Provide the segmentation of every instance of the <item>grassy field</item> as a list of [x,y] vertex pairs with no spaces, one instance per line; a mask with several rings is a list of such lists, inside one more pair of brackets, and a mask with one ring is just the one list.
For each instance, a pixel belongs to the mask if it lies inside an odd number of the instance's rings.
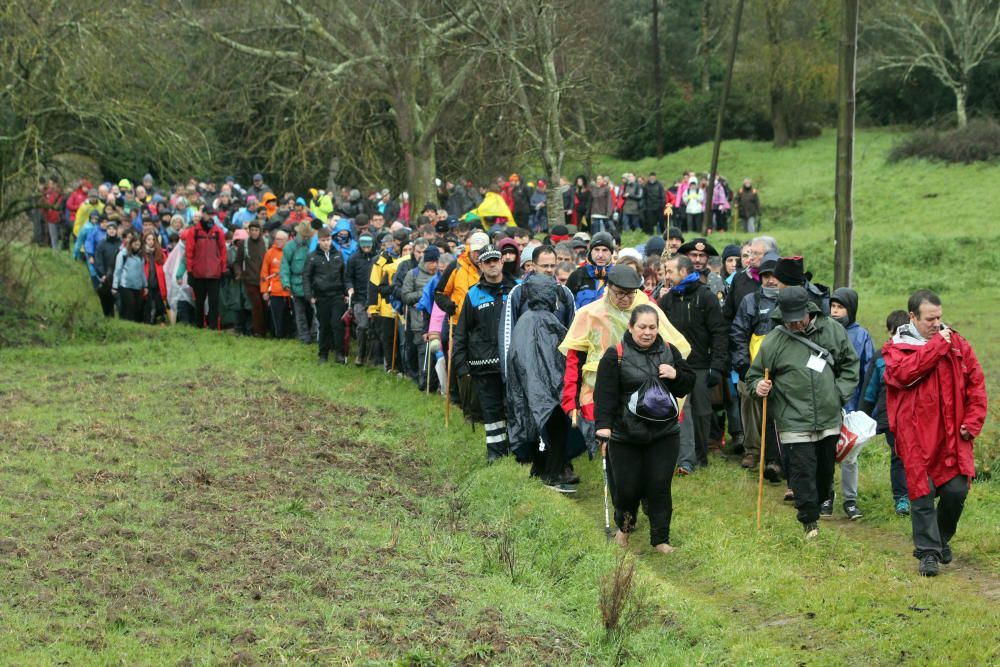
[[[867,516],[853,524],[836,515],[809,544],[777,487],[767,488],[763,531],[754,529],[755,478],[716,457],[705,471],[675,481],[674,554],[664,558],[648,547],[644,517],[623,565],[635,564],[637,580],[616,633],[602,628],[601,588],[620,564],[620,552],[604,540],[600,463],[578,460],[581,492],[568,499],[538,486],[512,461],[486,467],[482,435],[456,418],[444,429],[441,398],[422,396],[408,383],[372,369],[315,365],[314,350],[293,342],[247,340],[224,334],[101,322],[81,268],[45,254],[20,253],[23,268],[45,277],[29,302],[29,318],[14,322],[0,302],[3,325],[0,489],[0,598],[0,656],[15,664],[265,664],[280,663],[439,665],[464,664],[849,664],[997,664],[1000,660],[1000,491],[996,480],[974,484],[954,545],[956,560],[935,580],[920,579],[910,549],[908,521],[892,514],[885,446],[877,440],[861,455],[861,504]],[[863,321],[871,326],[911,288],[890,276],[944,275],[945,317],[972,340],[996,390],[998,375],[994,280],[996,227],[983,222],[982,238],[963,251],[937,222],[911,234],[900,220],[871,232],[871,242],[913,253],[924,240],[945,245],[941,256],[965,257],[959,273],[946,273],[941,259],[915,267],[891,254],[859,275]],[[828,271],[821,199],[798,200],[823,184],[820,156],[832,155],[832,140],[827,136],[786,152],[737,143],[723,151],[731,172],[761,180],[763,199],[784,213],[767,225],[789,252],[801,251]],[[858,142],[865,173],[913,183],[970,177],[965,168],[919,165],[884,167],[866,142],[885,150],[892,135],[867,132]],[[704,148],[665,160],[661,173],[703,163]],[[982,449],[996,448],[996,409]],[[967,212],[966,198],[951,198],[952,207]],[[1000,186],[1000,177],[983,170],[982,178]],[[875,205],[859,193],[859,210]]]

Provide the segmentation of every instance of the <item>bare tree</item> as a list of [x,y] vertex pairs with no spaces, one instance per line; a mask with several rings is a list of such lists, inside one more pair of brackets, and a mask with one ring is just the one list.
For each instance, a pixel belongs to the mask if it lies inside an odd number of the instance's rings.
[[995,0],[911,0],[896,6],[877,21],[875,29],[887,38],[877,42],[884,45],[877,57],[880,69],[903,69],[906,75],[919,68],[927,70],[955,95],[958,127],[965,127],[967,123],[967,103],[971,73],[991,52],[1000,41],[1000,3]]
[[254,11],[262,23],[248,30],[219,26],[187,12],[186,23],[211,35],[214,40],[236,51],[258,58],[261,62],[281,63],[322,79],[326,83],[324,94],[337,97],[344,86],[362,86],[371,96],[387,103],[397,131],[411,202],[435,201],[436,141],[449,109],[465,89],[465,85],[477,62],[474,54],[455,48],[469,32],[461,19],[471,12],[465,2],[458,6],[454,15],[429,0],[395,0],[373,3],[351,0],[330,5],[316,0],[272,0],[271,4]]

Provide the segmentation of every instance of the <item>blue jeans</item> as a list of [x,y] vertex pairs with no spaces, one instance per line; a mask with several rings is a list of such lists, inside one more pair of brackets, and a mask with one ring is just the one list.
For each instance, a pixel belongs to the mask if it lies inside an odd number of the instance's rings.
[[891,451],[890,478],[893,497],[895,501],[908,497],[908,490],[903,463],[896,453],[895,436],[890,430],[884,434]]

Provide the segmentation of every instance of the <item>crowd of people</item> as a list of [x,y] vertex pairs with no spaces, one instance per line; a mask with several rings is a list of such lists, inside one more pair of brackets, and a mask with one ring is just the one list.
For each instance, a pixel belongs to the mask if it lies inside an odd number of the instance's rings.
[[[135,186],[128,179],[93,186],[83,180],[65,193],[55,177],[39,182],[39,205],[35,213],[35,242],[67,250],[84,263],[105,315],[152,324],[182,323],[257,337],[292,338],[317,347],[319,363],[369,365],[410,379],[419,391],[439,393],[471,422],[483,423],[487,461],[512,455],[549,489],[571,495],[579,479],[572,462],[582,455],[607,457],[607,481],[620,545],[634,532],[640,505],[649,517],[651,543],[659,552],[671,552],[672,479],[694,475],[714,460],[735,460],[783,488],[809,540],[818,534],[818,520],[834,516],[836,451],[844,413],[860,410],[874,416],[892,452],[890,476],[895,513],[910,516],[920,574],[933,575],[952,558],[950,545],[974,471],[972,444],[986,417],[984,374],[968,342],[941,322],[941,299],[925,289],[911,295],[906,309],[888,313],[882,349],[857,321],[859,293],[846,287],[831,291],[814,281],[803,257],[781,253],[775,237],[760,235],[718,250],[700,230],[726,231],[733,207],[745,233],[759,231],[760,199],[749,178],[734,194],[721,178],[707,206],[703,182],[688,171],[667,189],[655,177],[626,174],[616,187],[604,176],[563,184],[563,224],[548,224],[546,182],[522,183],[516,173],[487,187],[438,181],[438,200],[413,209],[405,192],[395,199],[387,189],[276,194],[259,173],[245,189],[230,177],[220,186],[199,181],[160,190],[149,173]],[[843,461],[839,478],[845,518],[859,520],[857,463]],[[640,229],[649,237],[636,247],[624,247],[620,232]]]

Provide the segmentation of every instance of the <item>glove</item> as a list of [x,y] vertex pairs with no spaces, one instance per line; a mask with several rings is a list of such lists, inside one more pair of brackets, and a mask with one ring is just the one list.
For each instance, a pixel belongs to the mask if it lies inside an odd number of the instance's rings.
[[713,388],[721,382],[722,376],[721,372],[715,369],[710,369],[707,376],[707,385],[709,388]]

